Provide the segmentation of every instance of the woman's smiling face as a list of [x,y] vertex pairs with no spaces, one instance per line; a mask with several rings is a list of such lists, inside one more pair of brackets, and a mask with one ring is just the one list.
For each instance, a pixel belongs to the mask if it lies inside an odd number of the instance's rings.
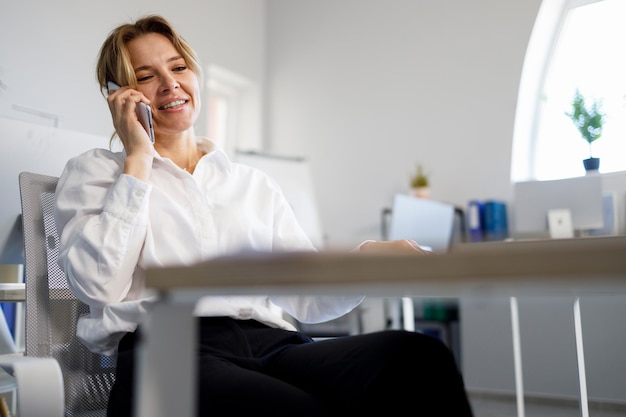
[[192,128],[199,114],[201,105],[199,80],[194,72],[188,68],[187,64],[182,56],[165,36],[155,33],[148,33],[130,41],[127,45],[132,65],[134,69],[138,83],[137,90],[143,93],[151,102],[155,134],[162,133],[166,134],[179,133]]

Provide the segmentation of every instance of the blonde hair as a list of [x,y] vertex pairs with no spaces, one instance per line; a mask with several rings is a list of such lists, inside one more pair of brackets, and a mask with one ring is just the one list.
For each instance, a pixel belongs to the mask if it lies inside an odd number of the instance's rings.
[[[147,34],[156,33],[165,36],[182,56],[190,70],[196,74],[201,85],[202,83],[202,70],[197,55],[190,45],[174,28],[167,20],[158,15],[149,15],[139,19],[132,23],[123,24],[112,30],[100,48],[96,69],[96,75],[101,91],[105,97],[108,93],[107,83],[111,81],[121,86],[137,87],[137,79],[132,65],[128,48],[128,42]],[[114,132],[111,139],[115,137]]]
[[157,33],[166,37],[185,60],[187,65],[196,75],[201,82],[202,76],[202,70],[197,55],[190,45],[174,28],[167,20],[158,15],[148,15],[132,23],[123,24],[112,30],[101,47],[96,69],[97,80],[104,95],[108,92],[107,82],[112,81],[121,86],[128,85],[132,87],[137,87],[137,79],[131,63],[130,56],[127,45],[131,40],[150,33]]

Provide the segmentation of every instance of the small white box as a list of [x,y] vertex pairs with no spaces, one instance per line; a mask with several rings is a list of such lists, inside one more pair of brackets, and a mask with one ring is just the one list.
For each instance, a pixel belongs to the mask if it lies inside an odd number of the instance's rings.
[[568,209],[553,209],[548,211],[548,224],[550,237],[554,239],[559,238],[570,238],[574,237],[574,231],[572,221],[571,211]]

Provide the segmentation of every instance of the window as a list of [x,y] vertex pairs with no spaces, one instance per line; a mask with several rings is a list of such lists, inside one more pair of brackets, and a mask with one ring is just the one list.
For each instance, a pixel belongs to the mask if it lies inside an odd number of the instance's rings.
[[253,82],[237,74],[216,65],[210,65],[207,72],[208,78],[206,84],[205,103],[205,112],[199,121],[200,129],[206,136],[216,142],[233,159],[236,150],[260,150],[262,146],[260,122],[261,109],[258,89]]
[[564,114],[571,110],[571,102],[577,88],[588,98],[601,100],[603,111],[606,115],[602,137],[595,141],[591,147],[592,156],[601,158],[600,173],[626,170],[626,76],[626,53],[623,48],[623,43],[626,38],[626,2],[622,0],[544,0],[539,13],[529,44],[520,87],[513,148],[512,181],[560,179],[585,175],[582,160],[590,157],[590,147],[580,135],[571,120]]

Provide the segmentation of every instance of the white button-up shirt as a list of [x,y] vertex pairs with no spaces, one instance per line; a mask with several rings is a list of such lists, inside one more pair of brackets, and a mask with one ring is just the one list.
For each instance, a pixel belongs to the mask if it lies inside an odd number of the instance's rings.
[[[67,276],[69,285],[78,298],[90,306],[90,315],[79,319],[77,335],[91,351],[113,355],[124,332],[134,331],[144,318],[155,298],[145,288],[145,268],[172,265],[188,265],[215,257],[252,251],[263,252],[316,250],[296,219],[294,214],[276,182],[257,169],[232,162],[208,140],[200,139],[199,144],[206,152],[197,165],[193,175],[177,167],[171,160],[155,156],[149,182],[122,173],[126,154],[100,149],[91,150],[72,159],[67,164],[57,185],[55,219],[60,238],[59,264]],[[254,319],[272,326],[294,330],[293,326],[270,308],[268,300],[302,322],[321,322],[346,314],[363,300],[360,296],[312,297],[308,296],[278,297],[211,296],[203,298],[196,306],[196,314],[206,316],[228,316],[240,319]]]

